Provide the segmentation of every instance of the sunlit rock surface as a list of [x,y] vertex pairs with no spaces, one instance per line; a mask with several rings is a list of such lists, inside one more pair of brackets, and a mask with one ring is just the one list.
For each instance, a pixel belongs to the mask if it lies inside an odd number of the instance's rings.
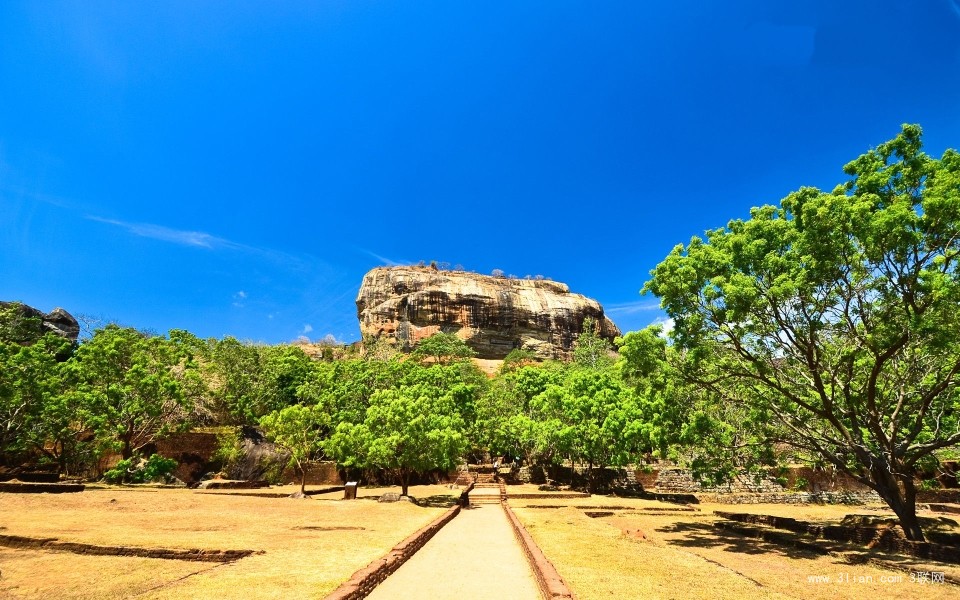
[[567,285],[555,281],[492,277],[464,271],[440,271],[425,267],[379,267],[365,274],[356,302],[361,332],[365,339],[383,339],[404,349],[411,349],[418,341],[439,331],[454,332],[477,352],[479,358],[501,359],[515,348],[527,349],[544,358],[568,357],[587,317],[599,324],[601,336],[611,340],[620,334],[619,328],[604,314],[602,306],[595,300],[570,292]]

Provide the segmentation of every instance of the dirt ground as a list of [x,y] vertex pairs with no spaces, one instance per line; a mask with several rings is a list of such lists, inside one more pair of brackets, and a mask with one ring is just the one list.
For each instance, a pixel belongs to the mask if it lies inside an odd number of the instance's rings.
[[460,492],[443,486],[419,486],[410,492],[434,505],[422,507],[405,502],[382,504],[371,499],[387,491],[399,492],[399,488],[363,489],[358,501],[342,501],[343,493],[326,494],[311,500],[162,489],[106,488],[75,494],[0,494],[0,534],[34,537],[54,537],[64,541],[113,546],[132,546],[149,548],[250,549],[259,553],[227,564],[158,559],[88,555],[0,547],[0,598],[210,598],[320,598],[422,526],[436,519]]
[[[836,555],[824,555],[749,538],[714,528],[715,510],[789,516],[803,520],[837,523],[847,514],[887,514],[881,507],[760,505],[698,505],[689,508],[655,501],[594,496],[585,500],[511,500],[515,513],[581,600],[618,597],[671,598],[801,598],[805,600],[843,598],[855,599],[960,598],[960,587],[946,583],[918,583],[910,580],[922,573],[944,573],[947,577],[960,578],[960,567],[904,558],[866,551],[852,552],[853,546],[824,543]],[[875,561],[867,564],[850,564],[849,557]]]
[[[252,550],[257,553],[230,563],[90,555],[0,546],[0,598],[145,598],[150,599],[322,597],[423,525],[434,520],[455,501],[461,490],[439,485],[410,488],[422,506],[407,503],[379,504],[374,499],[387,491],[399,492],[399,488],[360,488],[358,501],[342,501],[343,492],[322,493],[307,501],[282,497],[296,487],[208,492],[141,488],[101,488],[77,494],[0,494],[0,535],[56,538],[63,541],[110,546],[220,550]],[[872,598],[960,598],[960,586],[949,583],[914,583],[917,574],[941,574],[960,582],[960,567],[904,558],[823,542],[833,554],[825,556],[716,529],[714,510],[789,516],[803,520],[837,524],[846,514],[889,514],[880,507],[752,505],[698,505],[693,508],[647,500],[595,496],[588,498],[511,499],[510,504],[545,553],[581,600],[600,598]],[[490,560],[477,540],[462,540],[464,547],[477,561],[457,560],[460,571],[437,570],[437,578],[447,579],[472,568],[488,574]]]

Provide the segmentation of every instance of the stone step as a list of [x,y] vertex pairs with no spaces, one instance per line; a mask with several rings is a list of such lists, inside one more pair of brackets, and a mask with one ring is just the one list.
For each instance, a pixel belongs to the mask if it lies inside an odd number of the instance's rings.
[[481,496],[477,497],[471,497],[469,501],[471,505],[492,504],[499,504],[501,500],[499,496]]

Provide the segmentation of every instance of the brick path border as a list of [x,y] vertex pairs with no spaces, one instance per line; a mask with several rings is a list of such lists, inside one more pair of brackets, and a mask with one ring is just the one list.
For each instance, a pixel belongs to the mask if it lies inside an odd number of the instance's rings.
[[375,560],[365,567],[355,572],[349,580],[325,597],[325,600],[356,600],[364,598],[372,592],[374,588],[408,560],[445,525],[460,513],[461,506],[457,505],[449,509],[437,519],[419,530],[394,547],[383,557]]
[[506,502],[501,504],[507,516],[515,535],[523,550],[533,571],[542,595],[546,600],[561,600],[566,599],[575,600],[576,596],[559,574],[554,566],[545,556]]

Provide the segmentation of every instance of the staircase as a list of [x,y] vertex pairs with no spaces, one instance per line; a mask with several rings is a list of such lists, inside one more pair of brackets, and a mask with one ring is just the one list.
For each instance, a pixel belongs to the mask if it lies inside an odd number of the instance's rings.
[[501,484],[493,482],[482,482],[478,481],[469,495],[469,500],[471,505],[491,504],[497,504],[501,502],[504,494]]
[[472,483],[476,483],[477,479],[477,474],[472,472],[468,469],[464,469],[459,471],[457,478],[454,483],[455,485],[464,487],[468,486]]

